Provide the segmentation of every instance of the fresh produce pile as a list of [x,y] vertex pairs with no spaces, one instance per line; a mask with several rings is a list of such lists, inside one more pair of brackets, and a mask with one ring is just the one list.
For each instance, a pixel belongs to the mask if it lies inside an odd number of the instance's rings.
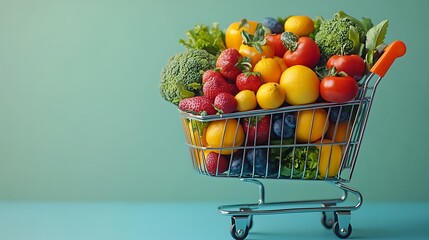
[[[303,105],[321,102],[346,103],[356,99],[360,82],[377,59],[385,46],[384,41],[388,25],[387,19],[375,25],[367,18],[357,19],[339,10],[331,19],[315,18],[295,15],[283,19],[268,17],[259,22],[245,19],[230,24],[226,30],[222,30],[216,22],[213,26],[197,25],[186,33],[187,38],[178,40],[187,48],[183,52],[172,56],[162,70],[160,82],[160,92],[162,97],[176,106],[182,111],[202,116],[243,112],[259,109],[274,109],[295,105]],[[275,175],[304,178],[329,177],[336,176],[340,167],[343,146],[334,143],[345,142],[350,134],[353,112],[353,108],[341,106],[334,108],[307,110],[292,113],[257,115],[249,117],[208,122],[188,121],[189,131],[188,143],[204,149],[194,149],[194,158],[203,159],[201,164],[209,174],[214,175],[225,173],[232,175],[270,176]],[[292,143],[325,143],[318,146],[282,148],[255,147],[281,145],[288,141]],[[255,146],[244,151],[233,148],[239,146]]]

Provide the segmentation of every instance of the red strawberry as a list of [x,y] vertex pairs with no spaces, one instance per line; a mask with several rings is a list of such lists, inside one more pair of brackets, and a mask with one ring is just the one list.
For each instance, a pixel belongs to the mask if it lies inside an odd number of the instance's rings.
[[220,54],[216,62],[216,68],[219,68],[221,73],[225,78],[228,82],[235,83],[236,78],[242,71],[247,69],[247,70],[251,67],[250,63],[250,59],[246,58],[243,58],[243,56],[237,50],[233,48],[228,48],[230,49],[223,50]]
[[228,170],[229,166],[229,160],[226,156],[218,154],[219,153],[214,152],[210,152],[205,156],[205,160],[207,168],[208,173],[212,175],[216,175],[216,173],[220,174],[223,173]]
[[204,96],[206,96],[209,100],[213,102],[216,96],[220,93],[224,92],[228,92],[230,91],[230,87],[226,81],[222,79],[216,78],[214,78],[204,84],[203,86],[203,90]]
[[231,113],[235,112],[237,108],[237,104],[238,104],[233,94],[226,92],[224,92],[217,95],[214,101],[214,107],[220,111],[222,113]]
[[229,83],[229,93],[230,93],[235,96],[236,95],[238,94],[240,90],[238,89],[237,85],[233,83]]
[[255,94],[261,85],[262,85],[262,81],[260,77],[260,73],[258,72],[245,72],[247,73],[242,73],[237,76],[236,80],[236,84],[237,86],[240,91],[245,90],[250,90],[255,92]]
[[213,107],[212,103],[209,99],[204,96],[196,96],[194,97],[182,99],[179,103],[179,109],[186,112],[191,112],[197,114],[203,114],[204,111],[207,115],[213,115],[217,113],[216,109]]
[[270,131],[270,123],[271,119],[269,115],[264,115],[266,116],[251,117],[243,119],[243,128],[244,130],[247,135],[247,146],[255,145],[255,137],[256,139],[256,145],[267,144],[268,142]]
[[215,70],[206,70],[202,76],[202,82],[205,83],[211,80],[216,78],[221,79],[225,81],[224,77],[223,76],[220,72],[221,71]]

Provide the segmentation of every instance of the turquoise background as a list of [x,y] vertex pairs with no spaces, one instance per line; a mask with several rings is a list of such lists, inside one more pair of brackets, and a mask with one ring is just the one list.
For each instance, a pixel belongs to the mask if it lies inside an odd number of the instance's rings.
[[[194,24],[218,22],[222,28],[244,17],[259,21],[268,16],[308,15],[329,18],[340,9],[356,17],[370,17],[375,24],[384,19],[390,20],[386,43],[400,38],[408,45],[407,55],[395,63],[381,84],[376,96],[362,147],[350,186],[358,188],[368,201],[428,201],[429,161],[427,156],[429,131],[428,124],[427,90],[429,85],[426,72],[428,51],[427,40],[429,36],[426,21],[429,2],[415,0],[403,1],[371,0],[237,1],[141,0],[96,1],[92,0],[60,1],[0,0],[0,200],[7,201],[246,201],[256,198],[256,188],[235,179],[221,179],[202,176],[193,172],[177,109],[159,96],[159,77],[161,69],[170,56],[184,49],[178,42]],[[331,190],[322,182],[268,181],[267,199],[297,199],[329,194]]]

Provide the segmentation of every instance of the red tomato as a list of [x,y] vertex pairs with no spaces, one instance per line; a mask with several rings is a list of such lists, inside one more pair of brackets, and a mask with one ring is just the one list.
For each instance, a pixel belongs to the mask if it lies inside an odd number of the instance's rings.
[[366,67],[363,59],[358,55],[352,54],[354,55],[334,55],[328,59],[327,63],[326,68],[331,69],[335,67],[338,72],[344,71],[347,75],[352,77],[357,80],[361,79],[365,73]]
[[341,103],[353,100],[357,96],[358,92],[358,87],[357,83],[355,79],[349,76],[340,77],[332,76],[328,76],[321,80],[320,87],[320,93],[323,99],[329,102]]
[[284,54],[283,59],[285,63],[289,67],[295,65],[302,65],[306,66],[310,68],[314,68],[319,61],[320,57],[320,52],[319,48],[313,39],[306,37],[300,37],[298,40],[298,45],[294,51],[289,50]]
[[270,34],[266,36],[267,42],[274,50],[274,55],[279,57],[283,57],[283,56],[286,51],[286,49],[283,44],[281,40],[281,34]]

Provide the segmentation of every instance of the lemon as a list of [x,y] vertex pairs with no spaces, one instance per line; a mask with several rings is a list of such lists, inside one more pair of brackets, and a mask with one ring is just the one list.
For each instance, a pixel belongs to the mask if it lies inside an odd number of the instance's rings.
[[296,129],[296,138],[297,142],[304,143],[313,142],[321,138],[325,134],[329,127],[329,121],[327,121],[327,112],[323,109],[317,109],[313,110],[304,110],[296,113],[297,124]]
[[261,108],[266,109],[274,109],[280,107],[284,102],[285,97],[285,93],[281,86],[277,83],[272,82],[268,82],[261,85],[256,94],[257,103],[258,103]]
[[241,90],[235,97],[235,98],[237,102],[237,111],[241,112],[248,111],[255,109],[257,105],[256,96],[254,92],[250,90]]
[[305,36],[309,36],[314,30],[314,23],[312,19],[307,16],[291,16],[285,21],[284,26],[285,31],[292,32],[298,36],[298,37]]
[[329,143],[329,145],[324,145],[318,146],[320,152],[319,167],[319,176],[323,178],[328,177],[334,177],[338,174],[341,164],[342,157],[342,153],[341,146],[337,144],[332,144],[332,141],[327,139],[323,139],[322,143]]
[[[238,147],[243,145],[245,138],[245,136],[243,128],[236,119],[228,119],[224,120],[219,120],[211,122],[208,124],[206,132],[206,140],[209,147],[216,148],[220,148],[211,150],[218,153],[227,155],[237,151],[239,149],[231,149],[234,147]],[[226,149],[219,149],[221,148],[228,148]]]
[[315,72],[311,69],[305,66],[301,65],[295,65],[286,69],[282,74],[280,80],[280,84],[286,94],[285,99],[286,102],[292,105],[299,105],[313,103],[318,99],[319,95],[319,88],[320,82]]
[[280,79],[281,73],[282,75],[282,70],[280,66],[276,60],[272,58],[264,57],[258,61],[254,67],[253,71],[255,72],[259,72],[261,74],[261,78],[263,82],[274,82],[278,83]]

